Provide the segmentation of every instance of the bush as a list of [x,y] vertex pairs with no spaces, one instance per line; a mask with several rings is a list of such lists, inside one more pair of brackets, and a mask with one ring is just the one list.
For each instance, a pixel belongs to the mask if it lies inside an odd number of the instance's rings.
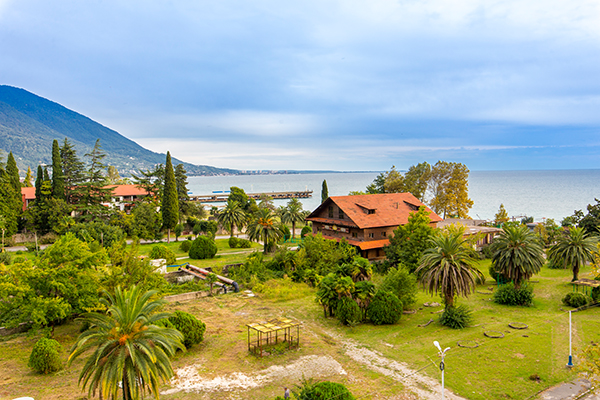
[[229,238],[228,243],[229,247],[232,248],[238,248],[239,246],[239,240],[237,237],[233,237],[233,236]]
[[189,257],[193,259],[208,259],[212,258],[216,255],[217,251],[217,246],[213,240],[205,236],[200,236],[194,240],[190,248],[189,253]]
[[491,259],[493,255],[493,253],[490,245],[486,245],[481,248],[480,255],[482,259]]
[[315,383],[311,380],[302,380],[300,385],[297,391],[294,391],[294,396],[296,399],[309,400],[328,400],[332,399],[339,400],[355,400],[355,398],[345,386],[339,383],[329,382],[327,381]]
[[564,269],[567,267],[566,264],[564,264],[558,263],[551,258],[550,257],[547,261],[546,266],[550,269]]
[[454,329],[461,329],[467,327],[472,321],[472,317],[471,312],[466,306],[462,305],[458,307],[447,307],[441,315],[439,320],[442,325],[447,326]]
[[191,237],[186,240],[182,241],[182,242],[179,247],[180,249],[181,250],[187,253],[188,253],[191,247],[192,243]]
[[9,265],[12,263],[12,256],[9,252],[5,251],[1,251],[3,252],[0,252],[0,264]]
[[173,327],[183,334],[184,338],[183,343],[187,349],[193,345],[201,342],[207,326],[202,322],[192,315],[181,311],[175,311],[175,315],[169,318],[169,321]]
[[352,326],[357,324],[361,322],[362,318],[362,314],[360,309],[357,303],[353,299],[346,297],[344,297],[337,302],[337,308],[335,314],[339,321],[344,325],[348,325]]
[[404,308],[408,308],[416,302],[417,286],[416,277],[403,267],[391,268],[385,277],[381,286],[381,290],[389,291],[397,296]]
[[489,268],[489,274],[490,276],[494,281],[502,283],[507,281],[507,279],[497,270],[495,265],[493,263]]
[[367,308],[367,316],[374,325],[391,324],[395,324],[400,319],[403,310],[402,303],[395,294],[382,290],[377,291],[377,292]]
[[175,255],[172,250],[170,250],[167,246],[163,245],[154,245],[151,250],[149,256],[150,259],[165,259],[168,266],[169,265],[173,265],[176,263],[176,259]]
[[593,301],[595,302],[599,300],[600,298],[600,287],[594,287],[591,292],[591,296]]
[[40,237],[39,242],[39,244],[51,244],[55,243],[59,236],[55,233],[54,232],[50,232]]
[[38,373],[46,374],[58,371],[62,368],[62,363],[60,355],[62,349],[60,344],[55,339],[42,338],[36,342],[30,356],[28,366]]
[[564,305],[576,308],[581,307],[589,303],[591,299],[587,296],[581,293],[569,293],[563,297],[562,302]]
[[251,248],[251,243],[249,240],[243,239],[238,239],[238,246],[241,248]]
[[273,271],[269,270],[264,262],[263,263],[264,258],[263,254],[258,252],[254,252],[247,257],[244,264],[230,271],[230,278],[237,282],[239,284],[251,289],[256,283],[263,282],[274,277]]
[[512,282],[500,286],[493,294],[493,301],[498,304],[517,306],[515,305],[524,306],[530,306],[533,302],[533,289],[530,285],[524,284],[517,290]]
[[312,233],[312,228],[309,226],[304,226],[301,231],[301,238],[304,238],[307,234]]

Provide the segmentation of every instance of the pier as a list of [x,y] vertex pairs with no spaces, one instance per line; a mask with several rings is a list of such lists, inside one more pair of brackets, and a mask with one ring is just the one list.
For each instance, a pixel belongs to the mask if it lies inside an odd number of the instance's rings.
[[[265,195],[270,197],[275,200],[280,199],[303,198],[308,198],[312,197],[313,190],[308,191],[294,191],[276,192],[254,193],[247,193],[248,197],[257,200],[259,200],[261,196]],[[195,201],[202,203],[207,203],[226,202],[229,195],[229,193],[215,193],[207,195],[189,195],[190,200]]]

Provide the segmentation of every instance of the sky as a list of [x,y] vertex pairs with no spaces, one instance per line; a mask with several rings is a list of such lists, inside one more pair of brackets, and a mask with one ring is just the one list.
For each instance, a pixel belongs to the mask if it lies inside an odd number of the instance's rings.
[[218,1],[0,0],[0,84],[20,87],[87,116],[148,148],[191,163],[247,170],[310,170],[373,171],[389,170],[393,164],[401,170],[425,160],[432,164],[440,160],[464,163],[470,170],[600,169],[600,2],[584,0],[400,0],[338,1],[224,0]]

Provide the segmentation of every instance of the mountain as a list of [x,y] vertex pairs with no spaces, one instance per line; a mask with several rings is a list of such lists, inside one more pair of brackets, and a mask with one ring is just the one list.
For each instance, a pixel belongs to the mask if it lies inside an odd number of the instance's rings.
[[[151,168],[156,164],[165,162],[165,154],[156,153],[146,149],[116,132],[82,115],[53,102],[22,89],[0,84],[0,150],[7,152],[1,157],[5,161],[8,152],[12,151],[22,176],[29,166],[34,172],[39,164],[51,164],[52,141],[57,139],[61,147],[66,137],[75,148],[78,156],[82,161],[86,161],[85,154],[90,152],[98,138],[104,152],[106,153],[105,164],[116,166],[122,176],[129,176],[141,169],[146,170]],[[183,163],[189,176],[198,175],[240,174],[240,171],[186,163],[173,158],[173,165]]]

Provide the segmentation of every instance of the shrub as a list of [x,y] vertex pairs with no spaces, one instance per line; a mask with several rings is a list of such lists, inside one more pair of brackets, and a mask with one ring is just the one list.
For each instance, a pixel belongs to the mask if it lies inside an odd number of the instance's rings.
[[416,277],[403,267],[397,268],[390,268],[381,286],[381,290],[389,291],[397,296],[404,308],[408,308],[416,302],[417,286]]
[[62,363],[60,353],[62,349],[60,344],[55,339],[42,338],[36,342],[30,356],[28,366],[38,373],[46,374],[58,371],[62,368]]
[[546,266],[550,269],[565,269],[566,267],[566,265],[564,264],[558,263],[554,260],[551,258],[549,258],[546,264]]
[[59,236],[55,233],[54,232],[50,232],[40,237],[39,242],[39,244],[53,244],[57,240]]
[[249,240],[245,239],[238,239],[238,247],[243,248],[251,248],[251,243]]
[[3,252],[0,252],[0,264],[9,265],[12,263],[12,256],[9,252],[5,251],[1,251]]
[[192,315],[181,311],[175,311],[174,315],[168,319],[173,327],[183,334],[184,338],[183,343],[187,349],[193,345],[201,342],[207,326],[202,322]]
[[229,238],[228,243],[229,247],[232,248],[238,248],[239,246],[239,240],[237,237],[233,237],[233,236]]
[[286,241],[290,239],[291,237],[291,232],[288,226],[287,225],[283,225],[281,228],[283,235],[283,240]]
[[312,233],[312,228],[309,226],[304,226],[301,231],[301,238],[304,238],[307,234]]
[[509,305],[513,306],[517,305],[522,306],[530,306],[533,302],[533,288],[529,285],[523,285],[517,290],[512,282],[500,286],[493,294],[493,301],[498,304]]
[[472,317],[471,312],[466,306],[462,305],[457,307],[447,307],[441,315],[439,320],[442,325],[447,326],[454,329],[461,329],[467,327],[472,321]]
[[302,380],[300,386],[297,386],[298,390],[293,392],[296,399],[325,400],[333,399],[340,400],[355,400],[355,398],[345,386],[339,383],[329,382],[327,381],[315,383],[311,380]]
[[269,270],[264,262],[263,263],[264,258],[263,254],[258,252],[254,252],[247,257],[244,264],[230,271],[230,278],[237,282],[239,284],[251,289],[254,285],[260,282],[263,282],[274,277],[273,271]]
[[166,259],[167,265],[173,265],[176,263],[176,259],[175,255],[172,250],[170,250],[167,246],[163,245],[156,245],[152,247],[149,255],[150,259]]
[[402,303],[395,294],[382,290],[378,290],[373,299],[370,303],[367,309],[367,316],[374,325],[391,324],[395,324],[400,319],[403,310]]
[[217,246],[213,240],[205,236],[198,236],[193,242],[190,248],[189,253],[189,257],[193,259],[207,259],[212,258],[216,255],[217,251]]
[[482,259],[491,259],[493,255],[493,253],[490,245],[486,245],[481,248],[480,255]]
[[357,303],[353,299],[346,297],[344,297],[337,302],[337,308],[335,314],[339,321],[344,325],[349,325],[353,326],[361,322],[362,318],[362,314],[360,309]]
[[587,296],[581,293],[569,293],[563,297],[562,302],[564,305],[576,308],[583,306],[589,303],[590,298]]
[[179,247],[180,249],[181,250],[187,253],[188,253],[191,247],[192,243],[191,237],[186,240],[182,241],[182,242]]
[[594,287],[591,292],[591,296],[593,301],[595,302],[599,300],[600,298],[600,287]]
[[[497,270],[495,265],[493,263],[489,268],[489,274],[490,276],[494,281],[502,283],[502,282],[506,282],[506,278]],[[500,278],[500,282],[499,280]]]

